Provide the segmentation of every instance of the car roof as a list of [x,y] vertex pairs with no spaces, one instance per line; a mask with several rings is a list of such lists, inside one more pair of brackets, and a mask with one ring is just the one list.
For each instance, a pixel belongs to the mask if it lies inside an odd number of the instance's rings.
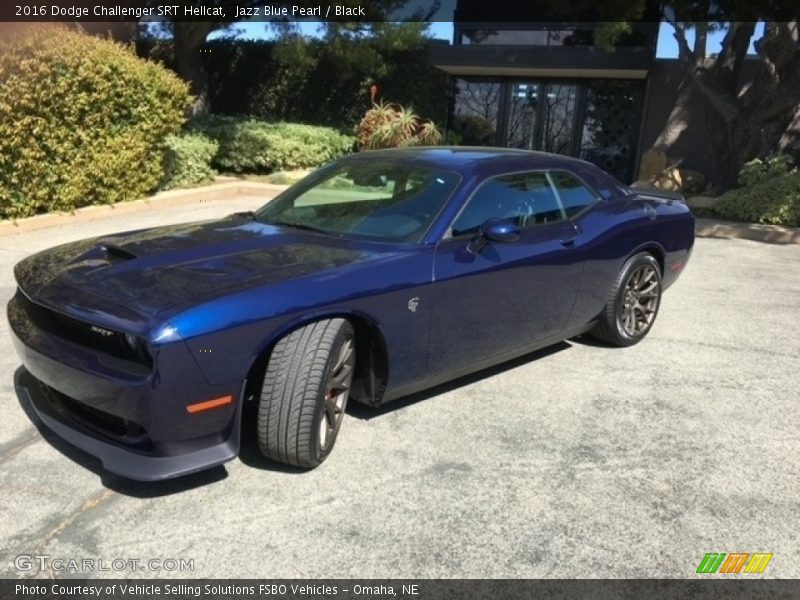
[[575,158],[549,153],[510,148],[492,147],[465,147],[432,146],[377,150],[357,153],[347,158],[351,160],[366,160],[382,158],[449,169],[465,174],[472,173],[486,177],[520,170],[566,168],[587,164],[586,162]]

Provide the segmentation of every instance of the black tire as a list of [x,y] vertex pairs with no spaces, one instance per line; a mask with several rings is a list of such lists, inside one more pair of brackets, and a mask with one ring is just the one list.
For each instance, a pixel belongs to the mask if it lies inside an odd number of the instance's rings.
[[[323,462],[333,448],[344,413],[355,366],[355,346],[353,326],[344,319],[338,318],[313,323],[292,332],[277,342],[269,358],[259,400],[257,424],[259,448],[266,457],[279,462],[303,468],[313,468]],[[329,436],[323,440],[323,426]],[[344,365],[340,360],[349,351]]]
[[[642,252],[628,259],[620,271],[612,286],[603,311],[596,326],[590,333],[595,338],[616,346],[631,346],[642,340],[651,329],[657,315],[663,290],[659,263],[650,253]],[[637,282],[636,275],[641,275],[642,279]]]

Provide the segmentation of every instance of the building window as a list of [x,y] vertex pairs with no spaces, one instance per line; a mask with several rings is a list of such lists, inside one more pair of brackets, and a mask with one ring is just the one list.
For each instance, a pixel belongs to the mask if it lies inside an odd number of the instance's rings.
[[506,144],[511,147],[533,150],[537,148],[538,117],[540,106],[540,84],[536,82],[514,82],[512,86],[510,97],[510,109],[508,114],[506,138]]
[[511,147],[565,154],[573,154],[574,143],[573,136],[576,111],[577,86],[570,84],[542,83],[532,81],[512,83],[507,126],[507,145]]
[[547,84],[544,99],[545,111],[543,118],[541,149],[547,152],[563,154],[573,154],[573,132],[575,123],[577,85]]
[[484,29],[462,29],[459,41],[463,45],[513,45],[544,46],[548,45],[549,32],[546,30],[495,30],[482,28]]
[[638,80],[583,79],[579,80],[549,79],[498,79],[494,81],[458,79],[450,127],[459,145],[496,145],[576,156],[596,164],[622,181],[632,180],[643,98],[644,84]]
[[451,129],[458,139],[461,145],[491,146],[497,144],[497,128],[498,118],[501,102],[501,82],[483,82],[458,79],[456,83],[454,108]]
[[[595,27],[584,25],[581,26],[560,25],[551,29],[543,28],[518,29],[462,28],[457,41],[459,45],[504,45],[558,47],[595,46]],[[646,32],[637,26],[630,31],[622,34],[615,40],[613,45],[617,47],[627,47],[644,46],[647,42]]]

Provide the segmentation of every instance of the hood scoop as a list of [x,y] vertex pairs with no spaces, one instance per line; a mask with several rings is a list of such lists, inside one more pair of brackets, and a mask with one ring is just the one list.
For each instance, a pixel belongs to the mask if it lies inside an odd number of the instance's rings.
[[126,261],[135,259],[137,256],[131,252],[121,247],[110,244],[102,244],[101,249],[111,261]]

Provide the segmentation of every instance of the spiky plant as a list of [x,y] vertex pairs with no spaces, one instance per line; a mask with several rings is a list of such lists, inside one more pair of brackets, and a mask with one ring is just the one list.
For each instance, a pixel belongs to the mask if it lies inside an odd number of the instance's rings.
[[363,150],[382,148],[402,147],[418,145],[434,145],[439,143],[441,139],[441,134],[434,123],[421,119],[411,108],[381,101],[368,110],[362,120],[355,128],[359,146]]

